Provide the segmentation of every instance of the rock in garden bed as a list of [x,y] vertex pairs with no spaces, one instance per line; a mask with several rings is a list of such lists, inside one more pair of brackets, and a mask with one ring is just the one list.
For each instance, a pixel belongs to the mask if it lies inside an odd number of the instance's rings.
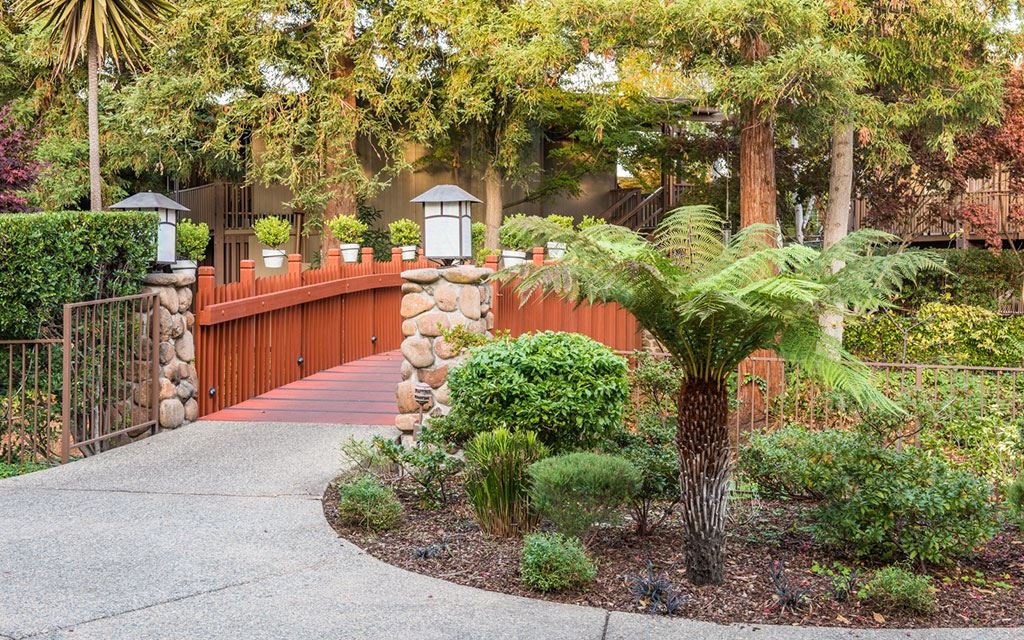
[[[680,603],[675,615],[720,623],[734,622],[880,628],[1024,626],[1024,534],[1014,529],[1004,530],[977,555],[949,568],[928,567],[935,590],[935,610],[924,615],[876,607],[860,600],[855,593],[842,601],[836,599],[833,580],[823,568],[834,569],[837,562],[857,570],[861,586],[877,567],[857,567],[820,549],[802,529],[802,508],[788,503],[738,500],[732,502],[725,585],[694,588],[685,582],[679,523],[671,518],[649,537],[638,537],[630,526],[600,528],[587,549],[598,566],[597,577],[587,588],[571,592],[539,594],[522,585],[519,574],[522,539],[498,539],[481,533],[464,498],[460,496],[438,510],[422,509],[406,483],[396,487],[405,511],[396,529],[373,534],[339,523],[336,516],[337,492],[333,484],[323,496],[325,516],[338,533],[381,560],[412,571],[469,586],[517,595],[628,612],[646,611],[646,602],[638,602],[631,588],[637,576],[646,574],[649,562],[654,575],[670,580]],[[780,560],[790,590],[807,594],[796,609],[780,607],[770,568]]]

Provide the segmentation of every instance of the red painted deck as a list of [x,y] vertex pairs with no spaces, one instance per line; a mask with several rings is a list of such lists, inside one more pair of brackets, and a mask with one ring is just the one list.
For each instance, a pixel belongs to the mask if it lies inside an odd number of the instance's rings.
[[203,417],[202,420],[219,421],[276,422],[374,425],[393,425],[398,412],[394,390],[401,380],[400,371],[401,355],[398,351],[371,356],[328,369],[275,389],[267,393]]

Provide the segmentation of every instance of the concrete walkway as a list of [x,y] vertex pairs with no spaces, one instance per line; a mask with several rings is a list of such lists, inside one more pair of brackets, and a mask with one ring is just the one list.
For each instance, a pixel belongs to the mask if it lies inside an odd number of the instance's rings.
[[204,422],[170,432],[71,465],[0,482],[0,639],[53,638],[84,640],[305,639],[571,639],[662,640],[747,638],[762,640],[848,638],[940,640],[958,638],[977,640],[1021,638],[1021,630],[969,631],[862,632],[771,627],[729,627],[554,604],[476,590],[405,572],[373,559],[335,535],[323,518],[320,500],[323,489],[340,468],[339,444],[347,437],[368,437],[381,429],[327,425],[251,424]]

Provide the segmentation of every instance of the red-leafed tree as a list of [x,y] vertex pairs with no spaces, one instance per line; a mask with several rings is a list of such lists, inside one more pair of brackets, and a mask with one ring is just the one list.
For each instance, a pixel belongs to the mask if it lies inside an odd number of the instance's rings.
[[32,158],[35,145],[34,140],[28,131],[17,123],[8,107],[3,107],[0,111],[0,212],[20,212],[28,210],[28,203],[24,193],[36,180],[40,168],[38,163]]
[[[870,203],[874,219],[891,220],[915,214],[925,220],[963,223],[969,225],[974,233],[984,238],[988,247],[998,251],[1005,238],[998,221],[999,211],[984,200],[972,199],[969,192],[971,179],[992,179],[1004,174],[1006,179],[999,187],[1012,194],[1024,192],[1024,68],[1015,68],[1006,78],[1002,120],[998,125],[985,125],[969,135],[958,137],[955,142],[955,153],[952,157],[927,145],[925,140],[907,139],[913,166],[908,176],[905,166],[889,173],[863,176],[860,192]],[[1009,223],[1024,228],[1024,204],[1011,202],[1009,209]]]

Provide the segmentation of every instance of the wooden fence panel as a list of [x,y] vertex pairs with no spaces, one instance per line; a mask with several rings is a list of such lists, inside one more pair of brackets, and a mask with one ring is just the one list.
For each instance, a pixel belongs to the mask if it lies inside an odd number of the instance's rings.
[[[494,298],[495,314],[495,331],[508,330],[513,337],[529,332],[545,330],[575,332],[586,335],[620,352],[631,352],[640,348],[642,344],[639,325],[631,313],[616,304],[587,304],[575,305],[552,295],[546,296],[537,293],[524,301],[514,288],[514,283],[496,289]],[[535,261],[543,258],[543,249],[534,249]],[[486,265],[496,269],[496,259],[492,256]]]

